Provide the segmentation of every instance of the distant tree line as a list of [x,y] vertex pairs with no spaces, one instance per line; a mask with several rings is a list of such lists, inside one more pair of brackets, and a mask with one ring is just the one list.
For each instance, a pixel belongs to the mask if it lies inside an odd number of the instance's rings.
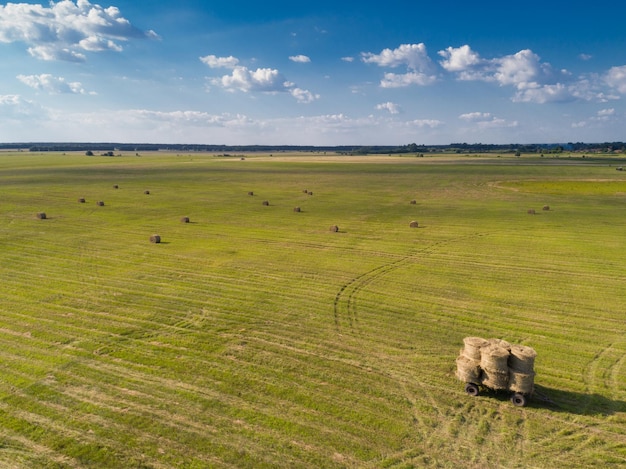
[[310,152],[333,152],[346,155],[365,154],[415,154],[422,155],[426,153],[514,153],[560,153],[565,151],[576,152],[626,152],[626,142],[614,142],[592,143],[576,142],[545,144],[513,144],[453,143],[445,145],[428,145],[412,143],[398,146],[361,146],[357,145],[347,146],[273,145],[225,145],[203,144],[163,144],[102,142],[84,143],[51,143],[0,143],[0,149],[27,150],[33,152],[80,152],[103,155],[125,152],[153,151],[188,152],[246,153],[257,152],[269,153],[299,151]]

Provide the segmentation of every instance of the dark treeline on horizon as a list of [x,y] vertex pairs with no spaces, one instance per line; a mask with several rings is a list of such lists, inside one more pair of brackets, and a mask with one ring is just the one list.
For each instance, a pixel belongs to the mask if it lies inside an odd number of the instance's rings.
[[165,151],[182,152],[221,152],[226,153],[249,152],[291,152],[295,151],[310,152],[334,152],[342,154],[394,154],[417,153],[481,153],[490,152],[517,153],[560,153],[565,151],[586,152],[612,152],[619,151],[626,152],[626,142],[585,143],[581,142],[573,143],[533,144],[483,144],[453,143],[446,145],[419,145],[415,143],[398,146],[369,146],[349,145],[327,146],[299,145],[225,145],[203,144],[166,144],[89,142],[83,143],[61,142],[40,142],[36,143],[22,142],[20,143],[0,143],[0,148],[10,150],[25,150],[33,152],[59,151],[76,152],[108,153],[113,152]]

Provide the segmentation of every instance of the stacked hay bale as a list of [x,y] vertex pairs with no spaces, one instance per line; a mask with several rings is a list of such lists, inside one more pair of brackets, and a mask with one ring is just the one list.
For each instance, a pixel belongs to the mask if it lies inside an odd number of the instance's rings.
[[487,340],[477,337],[466,337],[464,341],[464,346],[456,360],[457,366],[456,377],[466,383],[481,384],[489,388],[497,390],[510,390],[516,393],[532,394],[534,386],[534,361],[537,353],[530,347],[519,345],[512,345],[506,341],[499,339],[491,339]]
[[526,394],[532,393],[534,385],[534,362],[536,355],[535,350],[530,347],[519,345],[515,345],[511,347],[509,359],[509,389],[514,392]]
[[457,372],[456,374],[459,380],[468,383],[480,383],[482,379],[482,371],[480,367],[481,359],[481,348],[489,344],[486,340],[476,337],[468,337],[464,339],[464,347],[461,351],[459,356],[456,361],[457,365]]

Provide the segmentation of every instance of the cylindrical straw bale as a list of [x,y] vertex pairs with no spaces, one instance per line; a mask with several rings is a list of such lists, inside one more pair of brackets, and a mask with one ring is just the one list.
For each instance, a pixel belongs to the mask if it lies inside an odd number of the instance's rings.
[[161,238],[160,236],[155,234],[150,237],[150,242],[156,244],[161,243]]
[[489,338],[488,341],[490,345],[493,344],[505,349],[508,351],[512,350],[511,349],[511,344],[508,342],[504,340],[496,338]]
[[190,223],[190,218],[185,216],[180,219],[181,223]]
[[479,362],[475,360],[470,359],[462,355],[456,358],[457,367],[456,376],[460,380],[466,383],[473,383],[478,384],[481,380],[481,370],[479,366]]
[[84,203],[86,202],[85,198],[82,198],[82,197],[78,199],[79,204],[80,203]]
[[294,207],[293,211],[298,213],[301,212],[301,208],[299,207]]
[[534,368],[534,361],[537,354],[533,348],[521,345],[512,345],[509,360],[509,367],[517,372],[524,373],[532,373]]
[[464,340],[464,346],[463,355],[471,359],[479,361],[481,360],[481,348],[489,344],[485,339],[477,337],[465,337]]
[[507,373],[508,375],[508,367],[509,351],[495,344],[492,344],[485,347],[481,348],[481,368],[484,370],[488,370],[496,372]]
[[36,215],[37,218],[40,219],[44,220],[48,218],[47,217],[46,213],[42,212],[38,212]]
[[409,225],[410,228],[417,228],[419,227],[419,223],[416,221],[411,221]]
[[508,371],[500,372],[502,371],[489,370],[483,369],[482,380],[482,384],[492,389],[498,390],[503,389],[507,389],[509,382],[509,375]]
[[526,394],[532,394],[534,387],[534,379],[535,373],[522,373],[511,370],[509,372],[509,388],[511,391]]
[[330,231],[333,232],[339,232],[339,227],[337,225],[333,225],[331,226],[330,227]]
[[269,201],[266,200],[262,202],[263,207],[264,206],[269,206],[269,204],[270,206]]

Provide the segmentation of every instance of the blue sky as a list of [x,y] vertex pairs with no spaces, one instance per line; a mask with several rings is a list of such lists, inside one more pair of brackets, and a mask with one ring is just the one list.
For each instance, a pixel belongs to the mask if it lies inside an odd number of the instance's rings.
[[626,49],[625,4],[603,0],[594,1],[456,2],[411,1],[357,2],[230,1],[67,0],[54,2],[0,2],[0,142],[79,141],[168,143],[302,145],[401,145],[405,144],[602,142],[626,140]]

